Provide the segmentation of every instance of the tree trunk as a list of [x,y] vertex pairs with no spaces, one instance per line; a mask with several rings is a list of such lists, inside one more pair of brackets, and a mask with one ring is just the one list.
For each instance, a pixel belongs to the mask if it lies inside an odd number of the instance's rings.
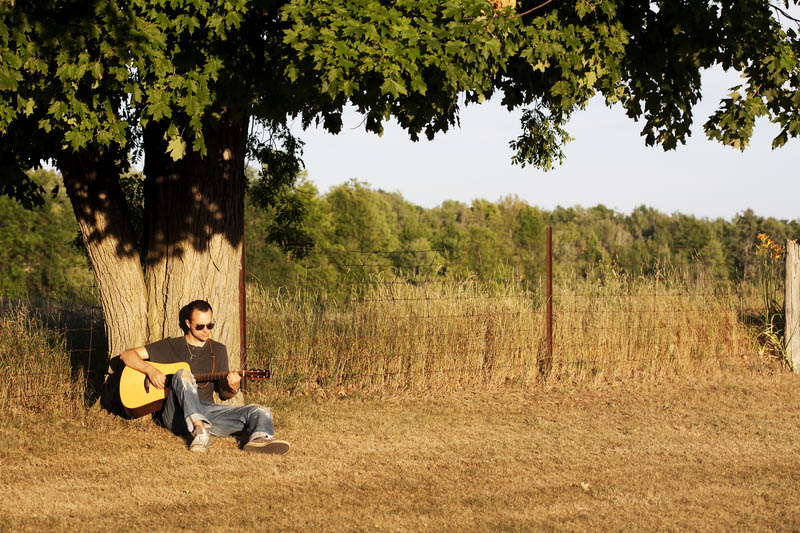
[[145,130],[145,191],[147,251],[145,265],[145,276],[148,298],[148,331],[152,340],[180,334],[178,314],[180,308],[194,299],[205,299],[213,306],[215,323],[214,338],[227,346],[230,368],[238,368],[240,363],[239,328],[239,271],[241,263],[244,214],[245,158],[247,119],[233,120],[224,118],[206,129],[207,157],[191,152],[178,162],[173,162],[166,153],[163,129],[154,124]]
[[86,151],[78,153],[62,153],[58,163],[94,272],[104,315],[109,355],[116,355],[128,348],[142,345],[147,338],[144,278],[126,203],[119,182],[120,167],[113,156],[104,152],[93,153]]

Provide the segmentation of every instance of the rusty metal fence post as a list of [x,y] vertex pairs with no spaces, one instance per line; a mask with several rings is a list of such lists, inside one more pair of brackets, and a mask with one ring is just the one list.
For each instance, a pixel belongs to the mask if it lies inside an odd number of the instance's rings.
[[553,340],[552,299],[552,227],[548,226],[546,229],[546,301],[545,328],[546,350],[544,356],[539,355],[538,365],[540,375],[544,377],[548,376],[552,367]]

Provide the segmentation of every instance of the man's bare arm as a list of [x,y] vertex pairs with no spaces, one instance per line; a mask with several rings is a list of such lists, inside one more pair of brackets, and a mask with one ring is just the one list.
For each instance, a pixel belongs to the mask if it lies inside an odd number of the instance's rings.
[[147,375],[151,383],[158,389],[163,389],[166,383],[166,376],[149,362],[149,355],[145,347],[141,346],[136,348],[128,349],[120,354],[120,359],[128,366]]

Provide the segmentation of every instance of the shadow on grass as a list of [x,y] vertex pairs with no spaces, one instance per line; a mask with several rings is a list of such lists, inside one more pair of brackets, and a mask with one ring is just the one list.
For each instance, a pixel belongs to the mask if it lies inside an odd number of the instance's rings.
[[69,357],[72,379],[76,381],[83,380],[85,385],[83,402],[87,407],[93,404],[101,397],[109,366],[107,354],[108,348],[102,311],[99,307],[71,302],[63,302],[41,299],[26,299],[0,298],[0,314],[20,313],[39,324],[56,339],[63,336],[65,348]]
[[738,313],[738,319],[747,329],[757,341],[763,354],[775,360],[788,369],[792,369],[792,365],[787,356],[785,338],[785,313],[783,309],[775,307],[756,312],[751,310]]

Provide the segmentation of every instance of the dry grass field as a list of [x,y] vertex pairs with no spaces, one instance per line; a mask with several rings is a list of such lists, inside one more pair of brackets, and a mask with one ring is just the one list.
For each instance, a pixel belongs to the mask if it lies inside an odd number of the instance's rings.
[[328,531],[593,530],[800,530],[800,378],[786,370],[772,318],[758,315],[761,295],[756,286],[710,286],[701,280],[608,278],[601,282],[577,279],[556,287],[556,344],[551,375],[542,381],[536,361],[544,346],[542,295],[519,284],[485,284],[469,280],[406,284],[375,277],[348,298],[329,298],[321,292],[271,293],[252,287],[248,295],[249,367],[270,367],[274,379],[252,386],[249,399],[273,407],[278,437],[291,441],[293,450],[281,458],[243,453],[232,439],[217,439],[207,454],[190,454],[184,442],[144,419],[128,421],[81,402],[88,390],[79,361],[69,355],[63,336],[43,326],[32,310],[19,309],[0,316],[0,531],[37,530],[324,530]]
[[506,530],[798,530],[800,518],[800,379],[792,375],[745,372],[698,380],[689,378],[599,386],[539,387],[366,398],[355,395],[339,398],[302,397],[275,402],[277,434],[293,443],[292,452],[280,457],[245,454],[232,439],[217,439],[206,455],[188,453],[183,442],[145,420],[123,421],[95,408],[76,416],[5,414],[0,421],[0,530],[158,531],[245,530],[409,531]]
[[[333,299],[321,291],[268,292],[253,285],[248,294],[248,361],[251,368],[271,367],[275,378],[268,384],[277,395],[282,391],[307,391],[318,387],[390,393],[412,390],[417,392],[486,389],[509,384],[532,385],[540,379],[537,361],[545,352],[545,301],[542,292],[518,282],[487,283],[472,279],[412,283],[376,276],[357,288],[363,291],[348,299]],[[772,364],[781,352],[763,342],[763,290],[755,284],[713,283],[703,276],[688,281],[675,275],[665,278],[610,277],[601,281],[564,277],[554,289],[554,349],[551,382],[599,382],[634,379],[659,379],[676,375],[711,375],[744,367],[756,369]]]

